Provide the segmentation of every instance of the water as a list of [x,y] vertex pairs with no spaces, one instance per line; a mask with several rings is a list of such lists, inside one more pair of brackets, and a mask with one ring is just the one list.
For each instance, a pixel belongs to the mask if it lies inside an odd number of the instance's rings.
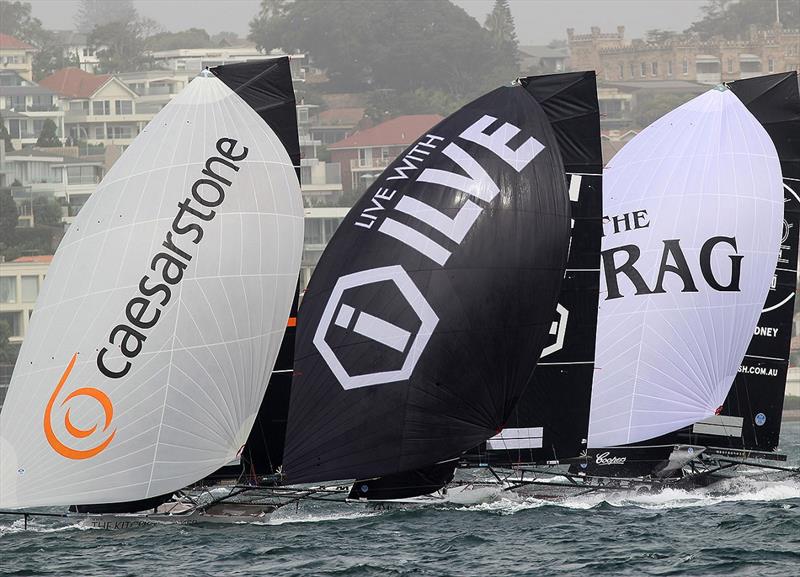
[[[757,474],[693,493],[670,490],[652,496],[580,496],[561,503],[505,497],[477,505],[371,512],[359,505],[341,506],[314,504],[299,513],[289,509],[260,525],[153,526],[125,531],[86,529],[61,519],[30,521],[26,532],[20,522],[0,517],[0,575],[114,576],[129,575],[279,575],[283,577],[317,575],[599,575],[723,575],[796,576],[800,560],[800,477],[792,481],[768,481]],[[800,463],[800,422],[785,423],[783,444],[792,464]]]

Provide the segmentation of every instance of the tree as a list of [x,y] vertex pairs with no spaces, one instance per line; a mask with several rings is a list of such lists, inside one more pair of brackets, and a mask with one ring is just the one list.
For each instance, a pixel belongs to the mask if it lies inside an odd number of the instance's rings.
[[33,57],[32,65],[33,77],[34,81],[38,81],[51,74],[55,71],[66,67],[75,66],[79,66],[80,62],[77,54],[71,53],[65,53],[64,47],[58,40],[55,34],[45,31],[41,37],[40,42],[37,46],[37,50]]
[[[707,4],[702,8],[704,15],[703,19],[695,23],[686,31],[696,34],[702,39],[707,39],[713,36],[722,36],[728,39],[735,39],[745,33],[750,26],[767,27],[772,26],[776,21],[776,5],[775,1],[753,0],[707,0]],[[791,29],[800,28],[800,2],[788,0],[781,0],[777,5],[779,9],[780,20],[784,28]]]
[[0,191],[0,243],[8,245],[14,238],[15,229],[17,225],[19,213],[18,208],[9,189],[4,189]]
[[240,42],[240,39],[237,33],[228,31],[222,31],[218,33],[211,36],[211,42],[212,46],[231,46],[236,44]]
[[40,20],[31,16],[31,8],[30,4],[17,1],[13,2],[2,0],[0,3],[0,32],[32,44],[38,45],[41,36],[44,31]]
[[116,73],[143,70],[148,68],[151,63],[151,58],[146,52],[146,39],[159,27],[152,19],[140,19],[125,21],[115,21],[96,27],[91,34],[89,40],[94,46],[103,46],[104,48],[98,51],[99,68],[105,73]]
[[14,150],[13,144],[9,133],[3,121],[1,113],[0,116],[0,138],[4,143],[4,148],[5,152],[10,152]]
[[421,88],[446,92],[458,97],[468,94],[474,95],[490,86],[508,82],[516,76],[516,66],[505,55],[494,48],[490,34],[462,9],[450,3],[437,0],[417,0],[411,5],[390,0],[323,2],[311,0],[297,0],[279,9],[277,15],[260,13],[251,23],[250,37],[261,50],[268,51],[277,48],[290,52],[301,50],[310,54],[317,66],[326,70],[331,89],[354,90],[370,87],[374,89],[394,89],[405,93]]
[[495,0],[493,10],[487,15],[484,26],[490,33],[494,47],[498,51],[506,58],[517,65],[519,64],[518,40],[516,34],[514,20],[507,0]]
[[646,42],[656,44],[660,44],[676,36],[676,33],[673,31],[658,29],[652,29],[645,32],[645,38]]
[[61,209],[57,202],[53,199],[45,197],[35,197],[32,202],[32,210],[34,218],[34,222],[35,226],[58,226],[61,224],[62,214]]
[[88,34],[92,32],[97,28],[115,22],[132,22],[138,20],[138,14],[133,5],[132,0],[82,0],[74,20],[77,30],[83,33]]
[[161,32],[153,35],[146,39],[146,46],[148,50],[155,51],[170,50],[182,48],[204,48],[213,46],[212,40],[206,30],[197,28],[192,28],[179,32]]
[[57,135],[57,127],[54,121],[48,118],[44,123],[41,131],[35,146],[44,148],[49,147],[60,147],[62,144]]
[[639,129],[643,129],[662,116],[673,110],[693,98],[697,94],[688,93],[654,92],[650,92],[637,97],[636,106],[634,113],[634,121]]

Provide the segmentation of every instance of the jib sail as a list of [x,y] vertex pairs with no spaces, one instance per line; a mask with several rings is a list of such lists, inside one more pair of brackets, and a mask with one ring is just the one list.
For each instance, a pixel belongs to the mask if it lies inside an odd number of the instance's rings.
[[589,427],[588,447],[606,447],[634,443],[663,435],[714,415],[726,397],[754,331],[775,270],[783,222],[783,200],[780,166],[775,148],[767,132],[729,89],[713,89],[667,114],[640,133],[613,158],[604,172],[604,231],[596,358]]
[[522,80],[522,85],[541,105],[554,129],[568,179],[572,219],[570,250],[564,279],[549,337],[531,382],[513,411],[503,431],[489,440],[479,453],[479,458],[495,465],[552,460],[576,455],[584,448],[587,436],[591,387],[594,370],[594,347],[596,331],[602,221],[602,156],[595,72],[571,73],[531,77]]
[[727,85],[762,125],[773,141],[781,164],[783,179],[783,227],[777,266],[761,315],[732,387],[726,398],[720,413],[691,426],[691,443],[765,451],[773,451],[778,447],[789,358],[797,278],[798,236],[800,229],[800,96],[798,92],[798,76],[796,71],[731,82]]
[[568,196],[563,166],[553,131],[544,112],[528,92],[518,86],[500,88],[472,102],[434,127],[387,168],[349,213],[330,242],[315,271],[299,311],[294,383],[291,397],[284,466],[287,481],[296,482],[377,477],[412,470],[450,459],[500,431],[530,378],[548,334],[566,262],[570,228]]
[[[8,507],[144,501],[192,484],[233,459],[247,439],[280,346],[295,289],[303,238],[303,215],[298,181],[291,160],[275,131],[223,81],[207,72],[196,78],[150,122],[109,172],[71,226],[54,257],[16,367],[0,419],[0,505]],[[276,62],[261,62],[261,72],[267,72]],[[288,61],[277,66],[288,73]]]

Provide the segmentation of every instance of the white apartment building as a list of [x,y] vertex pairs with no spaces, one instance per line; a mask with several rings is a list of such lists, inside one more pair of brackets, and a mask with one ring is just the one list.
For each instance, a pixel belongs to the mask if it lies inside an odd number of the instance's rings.
[[17,149],[35,144],[41,132],[45,122],[49,119],[53,121],[56,126],[58,138],[63,138],[64,130],[64,112],[58,108],[58,97],[52,90],[34,83],[23,78],[18,72],[11,70],[0,70],[0,114],[2,121],[8,132],[13,146]]
[[6,34],[0,33],[0,70],[9,70],[17,72],[20,76],[29,81],[32,81],[32,61],[36,50],[33,46],[14,37]]
[[43,256],[21,257],[13,261],[0,263],[0,321],[6,323],[10,329],[10,342],[21,342],[27,332],[30,317],[33,311],[35,302],[53,256]]

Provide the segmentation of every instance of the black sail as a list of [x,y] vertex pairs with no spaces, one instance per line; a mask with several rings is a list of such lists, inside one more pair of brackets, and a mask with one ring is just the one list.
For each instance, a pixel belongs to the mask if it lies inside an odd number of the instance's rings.
[[458,456],[501,430],[529,380],[548,335],[566,261],[570,230],[568,194],[563,165],[553,130],[539,104],[527,91],[518,86],[500,88],[470,103],[434,127],[390,165],[351,210],[329,244],[316,269],[299,311],[294,383],[291,396],[284,465],[286,481],[299,482],[375,477],[421,468]]
[[549,337],[534,374],[533,380],[514,409],[503,433],[466,457],[469,461],[476,459],[495,465],[538,462],[576,456],[584,448],[587,435],[593,373],[598,304],[600,253],[602,230],[602,159],[596,80],[594,71],[526,77],[521,84],[539,102],[553,127],[562,155],[569,185],[572,220],[571,240],[567,267]]
[[730,82],[728,86],[765,128],[775,145],[781,165],[784,188],[784,231],[775,276],[755,332],[731,389],[718,416],[691,427],[691,441],[699,444],[773,452],[778,446],[789,359],[797,278],[797,266],[800,225],[800,96],[796,71]]

